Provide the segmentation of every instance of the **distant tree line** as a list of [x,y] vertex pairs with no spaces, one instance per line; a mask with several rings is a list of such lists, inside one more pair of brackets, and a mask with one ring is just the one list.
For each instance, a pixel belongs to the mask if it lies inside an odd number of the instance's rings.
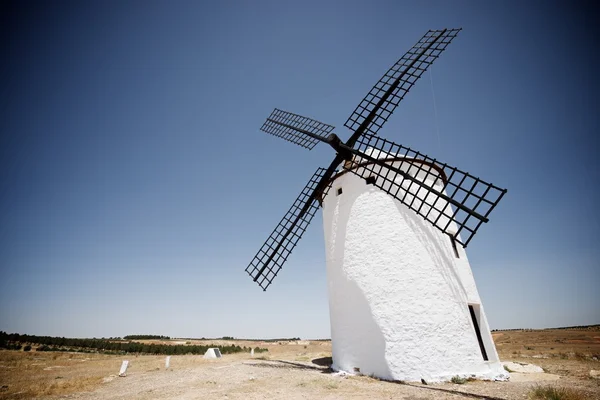
[[[294,338],[286,338],[264,339],[260,339],[236,338],[232,336],[224,336],[220,338],[207,338],[203,337],[199,338],[176,338],[182,340],[228,340],[251,341],[270,342],[287,341],[297,341],[302,340],[298,337]],[[324,340],[328,341],[331,339],[317,339],[320,340]]]
[[260,341],[269,342],[288,341],[297,341],[302,340],[298,337],[294,338],[282,338],[268,339],[262,340]]
[[591,325],[571,326],[566,327],[546,328],[537,329],[529,328],[522,328],[502,329],[493,329],[492,332],[511,331],[527,331],[550,330],[600,330],[600,323],[595,325]]
[[[223,340],[230,340],[251,341],[271,342],[286,341],[297,341],[302,340],[298,337],[299,338],[285,338],[265,339],[252,339],[236,338],[232,336],[224,336],[220,339]],[[212,339],[208,339],[202,338],[202,340],[210,340]]]
[[[36,351],[62,351],[85,352],[97,352],[115,354],[135,353],[150,354],[178,355],[189,354],[204,354],[209,347],[218,347],[222,354],[228,354],[242,352],[249,352],[250,348],[242,347],[235,345],[224,346],[208,345],[178,345],[150,344],[120,340],[120,341],[101,339],[82,339],[44,336],[24,335],[14,333],[8,334],[0,330],[0,348],[16,350],[20,350],[23,343],[30,344],[38,344]],[[266,349],[254,348],[255,352],[269,351]]]
[[156,335],[128,335],[123,337],[123,339],[128,340],[168,340],[172,339],[168,336]]
[[547,328],[550,329],[564,329],[583,330],[596,330],[600,329],[600,324],[595,324],[597,325],[591,325],[573,326],[567,327],[551,328]]

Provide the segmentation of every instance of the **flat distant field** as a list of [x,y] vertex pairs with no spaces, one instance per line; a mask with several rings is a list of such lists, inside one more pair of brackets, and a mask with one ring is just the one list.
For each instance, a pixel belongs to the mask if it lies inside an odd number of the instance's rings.
[[[172,356],[170,369],[165,370],[165,356],[135,355],[122,356],[76,353],[0,351],[0,399],[123,399],[366,399],[461,399],[522,400],[528,398],[536,385],[571,388],[575,396],[568,400],[600,399],[600,380],[591,378],[589,374],[590,370],[600,370],[600,330],[562,330],[500,331],[493,334],[501,360],[535,364],[544,368],[547,373],[531,374],[512,374],[509,382],[472,381],[461,384],[450,383],[434,384],[387,382],[364,376],[341,376],[330,371],[331,343],[326,341],[294,342],[275,343],[221,340],[207,341],[191,340],[191,344],[236,344],[240,346],[269,348],[269,352],[252,356],[248,353],[225,355],[220,359],[206,360],[199,355]],[[126,359],[130,361],[127,377],[117,377],[121,362]],[[190,340],[143,342],[183,344]]]

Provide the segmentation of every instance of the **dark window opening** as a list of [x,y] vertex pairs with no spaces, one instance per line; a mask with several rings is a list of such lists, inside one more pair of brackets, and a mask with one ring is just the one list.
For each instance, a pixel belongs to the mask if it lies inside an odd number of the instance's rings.
[[478,341],[483,358],[486,361],[488,361],[488,357],[483,342],[478,322],[475,313],[474,307],[472,305],[468,305],[471,317]]
[[460,258],[459,255],[456,243],[456,240],[452,237],[450,237],[450,239],[454,253],[456,258]]
[[337,196],[341,195],[343,191],[341,187],[340,186],[337,190]]
[[370,176],[366,178],[366,184],[369,184],[374,185],[376,181],[376,180],[375,176]]

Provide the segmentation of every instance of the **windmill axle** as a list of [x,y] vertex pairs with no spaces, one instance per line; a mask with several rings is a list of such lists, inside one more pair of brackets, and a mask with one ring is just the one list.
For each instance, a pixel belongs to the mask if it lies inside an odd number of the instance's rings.
[[348,146],[345,146],[341,139],[334,133],[327,136],[326,141],[345,161],[350,161],[352,158],[352,152],[348,150]]

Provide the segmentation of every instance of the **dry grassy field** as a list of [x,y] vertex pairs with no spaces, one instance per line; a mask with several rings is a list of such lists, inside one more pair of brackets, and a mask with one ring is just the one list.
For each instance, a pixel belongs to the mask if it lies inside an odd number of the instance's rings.
[[[540,330],[536,331],[500,331],[493,334],[502,361],[537,364],[547,372],[542,374],[511,374],[510,382],[495,382],[473,381],[462,384],[447,383],[433,384],[386,382],[363,376],[342,376],[327,369],[332,347],[329,342],[281,342],[277,343],[234,341],[191,341],[192,344],[236,344],[240,346],[269,348],[269,352],[251,356],[247,353],[232,354],[216,360],[206,360],[197,355],[172,356],[170,368],[165,370],[165,356],[136,355],[120,356],[96,354],[0,350],[0,399],[60,398],[79,399],[309,399],[408,399],[412,400],[433,399],[513,399],[542,398],[548,387],[563,391],[550,398],[567,400],[600,399],[600,380],[591,378],[589,370],[600,370],[600,330]],[[116,377],[123,359],[131,361],[126,377]]]

